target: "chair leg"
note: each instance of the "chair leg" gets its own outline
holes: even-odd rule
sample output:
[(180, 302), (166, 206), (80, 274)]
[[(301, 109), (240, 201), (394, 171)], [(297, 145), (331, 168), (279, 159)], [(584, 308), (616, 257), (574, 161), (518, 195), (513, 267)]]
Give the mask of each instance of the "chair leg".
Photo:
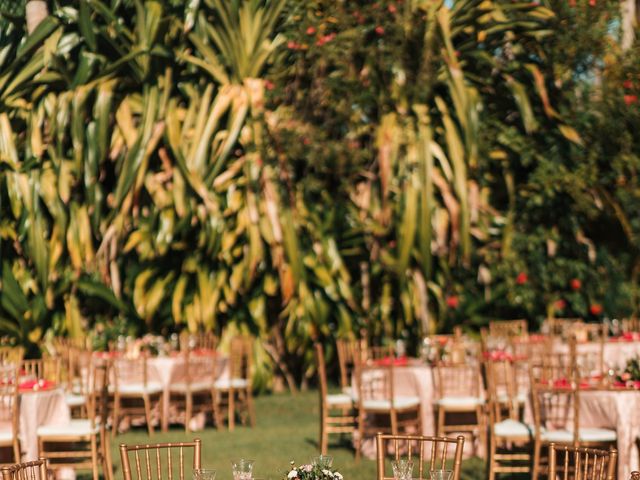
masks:
[(252, 393), (250, 390), (251, 386), (247, 390), (247, 406), (249, 417), (249, 423), (252, 428), (255, 428), (256, 423), (256, 419)]
[(533, 466), (532, 469), (532, 480), (537, 480), (539, 475), (540, 465), (541, 445), (539, 441), (536, 441), (534, 444)]
[(193, 401), (193, 397), (190, 391), (185, 394), (185, 433), (188, 434), (190, 433), (190, 422), (192, 415)]
[(324, 413), (321, 415), (320, 430), (320, 452), (323, 456), (327, 454), (328, 444), (327, 421), (326, 415)]
[(397, 413), (395, 410), (392, 410), (390, 414), (390, 420), (391, 426), (390, 424), (392, 435), (396, 435), (398, 434), (398, 430)]
[[(92, 467), (93, 480), (99, 480), (98, 461), (98, 457), (97, 440), (95, 435), (92, 435), (90, 441), (91, 445), (91, 449)], [(106, 478), (106, 471), (105, 476)]]
[(445, 413), (443, 408), (442, 407), (438, 407), (438, 417), (437, 432), (437, 436), (444, 436), (444, 427)]
[(108, 438), (108, 431), (105, 430), (105, 434), (102, 439), (101, 443), (103, 462), (103, 473), (106, 480), (113, 480), (113, 464), (111, 454), (110, 446), (110, 442)]
[(219, 393), (214, 390), (211, 391), (212, 407), (212, 413), (214, 424), (217, 429), (221, 428), (222, 422), (222, 418), (219, 405), (218, 398)]
[(114, 397), (113, 416), (112, 433), (113, 431), (114, 436), (117, 436), (119, 432), (118, 431), (119, 420), (120, 400), (119, 396), (115, 396), (117, 397)]
[(495, 437), (492, 435), (490, 435), (489, 442), (489, 448), (488, 463), (489, 469), (488, 476), (488, 480), (495, 480), (495, 473), (496, 461), (495, 457), (497, 448)]
[(153, 436), (154, 432), (154, 429), (151, 421), (151, 417), (150, 400), (148, 395), (144, 394), (142, 398), (144, 398), (143, 399), (145, 414), (149, 436)]
[(363, 439), (364, 431), (364, 414), (359, 413), (358, 418), (358, 424), (357, 433), (357, 438), (354, 443), (355, 447), (355, 462), (358, 463), (360, 459), (361, 455), (361, 447)]
[(228, 430), (233, 432), (235, 425), (235, 390), (231, 387), (228, 391)]

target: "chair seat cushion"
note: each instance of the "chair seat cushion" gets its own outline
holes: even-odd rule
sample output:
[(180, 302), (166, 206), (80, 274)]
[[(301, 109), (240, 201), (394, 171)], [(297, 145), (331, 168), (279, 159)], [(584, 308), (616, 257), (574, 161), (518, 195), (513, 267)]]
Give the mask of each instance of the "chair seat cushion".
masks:
[(12, 430), (3, 429), (1, 430), (0, 431), (0, 443), (4, 443), (4, 444), (12, 442), (13, 439), (13, 435)]
[(353, 399), (349, 395), (342, 393), (338, 394), (331, 394), (327, 395), (327, 401), (328, 405), (333, 406), (343, 406), (341, 405), (351, 406), (353, 403)]
[[(406, 409), (416, 407), (420, 405), (420, 400), (418, 397), (408, 396), (398, 396), (394, 398), (393, 405), (396, 409)], [(391, 401), (386, 399), (371, 399), (369, 400), (365, 400), (362, 402), (364, 410), (391, 410)]]
[[(617, 440), (617, 435), (614, 430), (599, 428), (580, 428), (578, 434), (578, 441), (585, 442), (613, 442)], [(573, 437), (574, 435), (572, 431), (563, 429), (559, 430), (542, 430), (542, 439), (547, 442), (568, 443), (573, 442)]]
[(38, 427), (37, 432), (38, 437), (67, 437), (88, 436), (92, 434), (97, 434), (99, 430), (99, 426), (95, 426), (92, 430), (90, 420), (84, 419), (72, 419), (69, 424), (55, 425), (46, 425)]
[(472, 410), (479, 406), (484, 404), (484, 400), (482, 398), (469, 396), (451, 396), (449, 397), (444, 397), (436, 401), (436, 404), (441, 407), (455, 409), (467, 409)]
[(527, 424), (511, 419), (507, 419), (494, 424), (494, 434), (499, 437), (529, 437), (533, 435), (534, 428)]
[(126, 383), (118, 385), (118, 392), (122, 395), (140, 395), (144, 394), (151, 395), (161, 393), (163, 392), (162, 384), (158, 382), (147, 382), (146, 386), (142, 383)]
[(226, 390), (232, 388), (237, 389), (241, 389), (246, 388), (250, 385), (247, 379), (239, 378), (230, 378), (232, 379), (224, 378), (226, 379), (221, 379), (215, 382), (215, 386), (217, 389)]
[[(527, 394), (523, 392), (519, 392), (514, 399), (515, 400), (520, 404), (523, 404), (527, 402)], [(497, 399), (499, 403), (506, 403), (509, 401), (509, 397), (510, 396), (505, 393), (504, 393), (497, 395)]]
[(71, 393), (65, 395), (65, 401), (68, 407), (78, 407), (82, 406), (86, 404), (86, 401), (85, 396)]
[(208, 391), (212, 389), (211, 382), (207, 381), (194, 381), (189, 385), (185, 382), (176, 382), (169, 385), (170, 392), (177, 392), (184, 393), (189, 389), (193, 392), (199, 392)]

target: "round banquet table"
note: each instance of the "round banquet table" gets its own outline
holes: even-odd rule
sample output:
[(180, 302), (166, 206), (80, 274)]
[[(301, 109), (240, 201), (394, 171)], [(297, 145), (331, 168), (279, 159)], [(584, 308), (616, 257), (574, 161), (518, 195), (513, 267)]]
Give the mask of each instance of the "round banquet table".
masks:
[(20, 407), (19, 418), (19, 435), (22, 453), (22, 461), (38, 460), (38, 448), (37, 431), (38, 427), (46, 425), (62, 425), (70, 423), (70, 410), (66, 403), (63, 388), (52, 388), (42, 390), (20, 391), (19, 396)]
[[(178, 420), (179, 414), (172, 409), (170, 403), (170, 384), (186, 381), (186, 372), (183, 355), (170, 355), (168, 356), (149, 357), (147, 361), (147, 367), (148, 383), (157, 382), (161, 384), (163, 391), (162, 413), (160, 411), (161, 425), (163, 431), (168, 431), (168, 424)], [(216, 363), (217, 367), (216, 380), (229, 375), (228, 366), (228, 358), (222, 355), (216, 354)], [(205, 415), (199, 414), (191, 420), (191, 429), (195, 431), (203, 429), (205, 424)]]
[(640, 418), (637, 414), (640, 410), (640, 391), (634, 390), (614, 390), (606, 390), (580, 391), (579, 397), (580, 423), (581, 427), (595, 427), (615, 429), (617, 433), (618, 465), (618, 478), (623, 479), (629, 478), (631, 471), (639, 469), (639, 454), (636, 441), (640, 433)]

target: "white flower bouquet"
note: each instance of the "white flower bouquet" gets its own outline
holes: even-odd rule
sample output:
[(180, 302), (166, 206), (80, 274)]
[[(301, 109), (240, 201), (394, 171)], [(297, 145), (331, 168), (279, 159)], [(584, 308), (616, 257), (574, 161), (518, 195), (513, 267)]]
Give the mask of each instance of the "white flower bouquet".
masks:
[(333, 470), (329, 467), (318, 464), (307, 464), (296, 466), (295, 462), (291, 462), (291, 466), (286, 476), (285, 480), (343, 480), (342, 474), (337, 471)]

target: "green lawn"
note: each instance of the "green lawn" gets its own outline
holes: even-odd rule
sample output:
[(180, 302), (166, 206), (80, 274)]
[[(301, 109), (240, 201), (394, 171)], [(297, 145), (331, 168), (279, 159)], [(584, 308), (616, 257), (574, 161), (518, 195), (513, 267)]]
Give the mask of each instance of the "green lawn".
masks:
[[(210, 428), (186, 436), (182, 428), (174, 425), (167, 434), (159, 432), (150, 440), (145, 430), (137, 429), (118, 436), (112, 441), (115, 480), (121, 479), (121, 463), (117, 446), (121, 443), (135, 443), (183, 441), (199, 438), (203, 441), (203, 467), (217, 469), (217, 480), (231, 480), (231, 460), (243, 457), (255, 460), (255, 477), (267, 480), (278, 480), (284, 477), (290, 462), (307, 463), (318, 454), (318, 438), (319, 408), (317, 390), (295, 394), (260, 395), (256, 399), (257, 426), (253, 428), (239, 426), (232, 432)], [(347, 441), (338, 444), (334, 436), (329, 448), (329, 455), (334, 456), (334, 467), (344, 474), (345, 480), (373, 480), (376, 474), (375, 462), (364, 458), (356, 465), (354, 455)], [(465, 479), (485, 478), (484, 461), (473, 458), (464, 460)]]

